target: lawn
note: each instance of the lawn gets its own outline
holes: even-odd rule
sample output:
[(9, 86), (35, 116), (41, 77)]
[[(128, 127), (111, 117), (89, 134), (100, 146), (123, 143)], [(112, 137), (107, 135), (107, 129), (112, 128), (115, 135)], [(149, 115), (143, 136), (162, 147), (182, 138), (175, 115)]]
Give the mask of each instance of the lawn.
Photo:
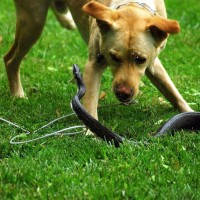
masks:
[[(12, 145), (8, 142), (13, 137), (23, 132), (14, 128), (5, 123), (0, 123), (0, 199), (196, 199), (200, 199), (200, 137), (198, 133), (180, 132), (173, 137), (169, 136), (164, 138), (155, 139), (152, 136), (163, 122), (178, 113), (162, 96), (146, 77), (144, 76), (140, 94), (137, 98), (138, 103), (130, 106), (110, 106), (99, 110), (99, 120), (109, 128), (125, 137), (139, 141), (138, 146), (126, 143), (118, 149), (92, 137), (81, 134), (73, 136), (56, 136), (23, 145)], [(2, 58), (11, 45), (14, 37), (15, 23), (15, 12), (12, 0), (0, 1), (0, 35), (3, 39), (0, 43), (0, 117), (16, 123), (31, 131), (35, 130), (52, 120), (72, 112), (70, 105), (70, 100), (76, 92), (76, 84), (70, 81), (73, 77), (71, 67), (73, 63), (77, 63), (82, 69), (87, 59), (87, 48), (79, 35), (78, 31), (67, 31), (59, 26), (50, 10), (47, 21), (41, 38), (24, 60), (21, 67), (21, 77), (27, 98), (21, 99), (10, 97), (5, 69)], [(166, 48), (162, 53), (160, 57), (164, 65), (181, 93), (194, 110), (200, 111), (200, 63), (199, 59), (200, 51), (200, 0), (193, 0), (166, 0), (166, 4), (169, 18), (177, 19), (181, 26), (181, 34), (170, 37)], [(101, 91), (107, 92), (106, 98), (100, 101), (101, 106), (118, 103), (111, 90), (112, 75), (108, 69), (103, 76)], [(74, 115), (49, 127), (35, 136), (39, 136), (73, 125), (82, 124)], [(150, 143), (144, 144), (146, 139), (150, 139)]]

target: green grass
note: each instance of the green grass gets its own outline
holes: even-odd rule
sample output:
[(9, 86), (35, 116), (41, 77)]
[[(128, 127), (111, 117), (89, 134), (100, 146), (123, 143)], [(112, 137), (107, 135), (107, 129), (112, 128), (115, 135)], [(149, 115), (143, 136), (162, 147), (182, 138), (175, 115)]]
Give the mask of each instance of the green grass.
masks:
[[(138, 104), (127, 107), (117, 106), (99, 110), (100, 121), (113, 130), (126, 137), (141, 141), (138, 146), (124, 144), (121, 148), (117, 149), (112, 146), (108, 146), (105, 142), (94, 140), (90, 137), (79, 135), (71, 137), (54, 137), (23, 145), (10, 145), (9, 140), (20, 132), (4, 123), (0, 123), (0, 199), (200, 199), (200, 171), (200, 138), (198, 134), (180, 133), (173, 137), (168, 137), (161, 139), (150, 139), (152, 134), (160, 127), (159, 120), (165, 121), (177, 113), (169, 104), (161, 105), (158, 98), (162, 96), (144, 76), (143, 81), (145, 86), (141, 88), (141, 95), (137, 98)], [(68, 83), (72, 79), (71, 64), (76, 63), (83, 67), (87, 58), (87, 48), (77, 31), (72, 32), (61, 29), (51, 12), (48, 16), (47, 24), (39, 41), (24, 60), (21, 69), (21, 75), (24, 88), (28, 99), (19, 99), (10, 97), (4, 66), (2, 59), (0, 61), (0, 116), (21, 125), (29, 130), (34, 130), (54, 119), (71, 112), (70, 103), (71, 98), (76, 92), (76, 85)], [(190, 103), (193, 109), (200, 110), (200, 63), (199, 59), (200, 45), (200, 4), (199, 0), (184, 1), (178, 0), (167, 0), (168, 17), (179, 20), (182, 30), (179, 35), (170, 37), (166, 48), (161, 55), (162, 61), (184, 98)], [(10, 46), (14, 38), (15, 18), (13, 1), (0, 1), (0, 35), (4, 38), (0, 46), (0, 53), (1, 59)], [(112, 77), (108, 70), (103, 77), (102, 88), (107, 94), (106, 98), (100, 102), (101, 106), (117, 102), (110, 88)], [(48, 128), (48, 132), (57, 130), (72, 124), (80, 124), (75, 116)], [(147, 137), (151, 142), (147, 145), (143, 144)]]

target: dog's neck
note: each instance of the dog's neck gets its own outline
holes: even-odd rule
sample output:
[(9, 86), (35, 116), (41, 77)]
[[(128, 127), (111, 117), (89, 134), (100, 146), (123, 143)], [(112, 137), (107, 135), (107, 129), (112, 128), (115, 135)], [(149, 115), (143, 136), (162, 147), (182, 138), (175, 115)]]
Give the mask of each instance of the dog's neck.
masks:
[(112, 0), (111, 5), (110, 3), (110, 7), (114, 9), (118, 9), (123, 6), (133, 3), (138, 4), (138, 6), (140, 6), (148, 10), (150, 10), (148, 11), (155, 15), (156, 11), (156, 6), (155, 8), (154, 0)]

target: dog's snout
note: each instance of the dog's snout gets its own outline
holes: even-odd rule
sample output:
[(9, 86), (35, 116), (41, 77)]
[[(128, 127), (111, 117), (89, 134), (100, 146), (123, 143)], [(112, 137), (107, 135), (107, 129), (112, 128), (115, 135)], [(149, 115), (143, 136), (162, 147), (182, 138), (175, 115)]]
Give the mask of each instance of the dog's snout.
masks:
[(122, 84), (120, 85), (115, 86), (114, 90), (115, 94), (118, 99), (119, 100), (123, 102), (128, 102), (132, 100), (134, 93), (132, 88), (128, 86)]

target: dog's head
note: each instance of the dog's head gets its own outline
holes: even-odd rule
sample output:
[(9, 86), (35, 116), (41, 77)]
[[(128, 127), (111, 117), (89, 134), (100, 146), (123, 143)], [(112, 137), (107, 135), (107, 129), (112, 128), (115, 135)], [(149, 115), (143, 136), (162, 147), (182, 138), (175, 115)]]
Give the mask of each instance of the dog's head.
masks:
[(83, 7), (84, 12), (95, 18), (100, 32), (100, 51), (103, 55), (111, 69), (114, 77), (113, 84), (113, 89), (118, 99), (123, 102), (128, 102), (132, 100), (132, 98), (136, 96), (139, 90), (139, 84), (141, 76), (144, 74), (147, 67), (152, 65), (155, 59), (164, 45), (166, 39), (170, 33), (178, 33), (180, 29), (179, 25), (176, 21), (167, 19), (157, 16), (153, 16), (151, 13), (144, 9), (130, 4), (119, 9), (115, 10), (93, 1), (91, 1)]

